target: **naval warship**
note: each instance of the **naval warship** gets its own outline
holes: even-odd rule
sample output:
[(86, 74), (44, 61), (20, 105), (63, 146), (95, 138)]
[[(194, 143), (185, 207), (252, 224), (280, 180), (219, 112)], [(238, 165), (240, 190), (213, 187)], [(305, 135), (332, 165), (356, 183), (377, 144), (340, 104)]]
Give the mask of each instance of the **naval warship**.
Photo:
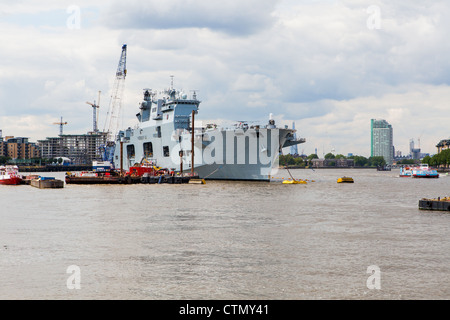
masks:
[(193, 173), (201, 179), (220, 180), (241, 180), (270, 181), (272, 173), (278, 168), (278, 157), (282, 149), (305, 142), (305, 139), (295, 137), (296, 130), (286, 127), (278, 129), (271, 113), (267, 125), (250, 125), (250, 122), (239, 122), (230, 127), (224, 127), (213, 124), (200, 125), (196, 119), (201, 101), (197, 99), (196, 91), (190, 91), (191, 96), (182, 91), (174, 89), (173, 84), (170, 88), (159, 92), (148, 89), (144, 89), (143, 101), (139, 104), (139, 111), (136, 115), (138, 122), (135, 127), (119, 131), (116, 137), (113, 159), (114, 167), (126, 170), (133, 166), (146, 165), (150, 164), (157, 167), (166, 168), (174, 172), (189, 174)]

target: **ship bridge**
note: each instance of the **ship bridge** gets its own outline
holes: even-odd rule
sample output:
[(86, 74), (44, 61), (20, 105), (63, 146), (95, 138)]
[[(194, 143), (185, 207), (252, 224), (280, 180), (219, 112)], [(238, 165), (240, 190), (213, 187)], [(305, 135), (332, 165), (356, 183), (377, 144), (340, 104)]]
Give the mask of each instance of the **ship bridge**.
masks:
[(148, 126), (157, 126), (170, 123), (173, 124), (173, 130), (184, 129), (188, 130), (190, 127), (190, 118), (193, 110), (197, 113), (200, 102), (196, 97), (195, 90), (192, 97), (189, 100), (186, 93), (171, 88), (171, 89), (164, 91), (164, 95), (160, 98), (156, 98), (156, 92), (154, 92), (150, 89), (144, 89), (144, 98), (140, 105), (140, 112), (136, 115), (140, 123), (147, 123)]

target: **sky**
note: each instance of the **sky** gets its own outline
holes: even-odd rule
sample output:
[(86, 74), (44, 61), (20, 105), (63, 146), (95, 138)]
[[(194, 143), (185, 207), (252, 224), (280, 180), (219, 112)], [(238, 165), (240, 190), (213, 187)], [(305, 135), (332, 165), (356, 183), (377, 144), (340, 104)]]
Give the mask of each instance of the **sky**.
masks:
[(197, 120), (207, 123), (225, 124), (245, 120), (266, 125), (271, 113), (279, 126), (295, 124), (298, 137), (306, 138), (306, 143), (298, 146), (300, 152), (322, 156), (328, 152), (370, 156), (370, 119), (386, 119), (393, 127), (395, 149), (408, 155), (410, 139), (426, 153), (435, 154), (438, 141), (450, 138), (450, 43), (447, 35), (450, 30), (450, 2), (442, 0), (431, 1), (343, 0), (229, 0), (101, 1), (0, 0), (0, 128), (4, 136), (28, 137), (31, 142), (59, 135), (59, 126), (55, 124), (63, 118), (65, 134), (82, 134), (93, 129), (93, 109), (86, 102), (100, 103), (99, 128), (103, 130), (122, 45), (127, 43), (127, 73), (122, 109), (121, 128), (137, 125), (136, 115), (144, 88), (161, 90), (169, 87), (172, 74), (175, 88), (189, 92), (195, 90), (201, 103)]

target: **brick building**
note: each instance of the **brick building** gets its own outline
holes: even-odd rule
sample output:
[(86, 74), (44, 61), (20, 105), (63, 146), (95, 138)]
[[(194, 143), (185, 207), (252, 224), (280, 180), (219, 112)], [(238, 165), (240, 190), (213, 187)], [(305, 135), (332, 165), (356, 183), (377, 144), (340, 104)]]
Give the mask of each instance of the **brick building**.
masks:
[(39, 158), (40, 154), (39, 147), (34, 143), (28, 141), (28, 138), (20, 137), (16, 137), (8, 136), (4, 138), (0, 136), (0, 156), (8, 157), (15, 160), (18, 159), (26, 159)]

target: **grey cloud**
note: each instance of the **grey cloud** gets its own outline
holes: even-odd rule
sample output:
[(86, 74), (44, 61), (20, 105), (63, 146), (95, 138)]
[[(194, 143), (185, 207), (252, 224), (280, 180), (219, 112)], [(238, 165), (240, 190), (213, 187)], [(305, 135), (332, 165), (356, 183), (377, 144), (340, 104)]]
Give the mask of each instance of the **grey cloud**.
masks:
[(245, 1), (233, 0), (221, 1), (217, 0), (193, 1), (179, 1), (175, 0), (157, 1), (153, 0), (151, 1), (140, 1), (114, 2), (110, 7), (106, 16), (103, 17), (105, 25), (112, 28), (155, 29), (203, 28), (224, 32), (235, 35), (244, 35), (254, 33), (271, 26), (275, 20), (272, 15), (275, 6), (278, 1), (268, 0), (249, 0)]

